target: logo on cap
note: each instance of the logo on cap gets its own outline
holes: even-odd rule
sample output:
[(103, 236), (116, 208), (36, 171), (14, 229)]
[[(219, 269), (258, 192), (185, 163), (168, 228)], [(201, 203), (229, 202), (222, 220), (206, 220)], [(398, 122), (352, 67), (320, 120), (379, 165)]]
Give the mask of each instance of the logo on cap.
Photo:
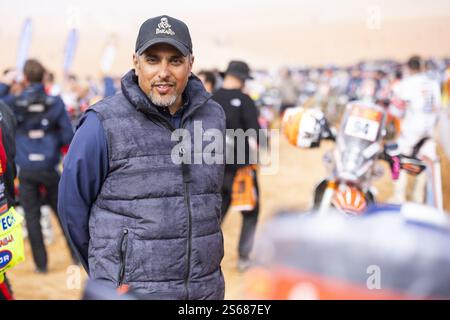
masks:
[(156, 30), (156, 34), (164, 33), (165, 34), (171, 35), (175, 35), (175, 31), (174, 33), (171, 29), (171, 25), (169, 23), (167, 18), (166, 17), (162, 17), (157, 29)]

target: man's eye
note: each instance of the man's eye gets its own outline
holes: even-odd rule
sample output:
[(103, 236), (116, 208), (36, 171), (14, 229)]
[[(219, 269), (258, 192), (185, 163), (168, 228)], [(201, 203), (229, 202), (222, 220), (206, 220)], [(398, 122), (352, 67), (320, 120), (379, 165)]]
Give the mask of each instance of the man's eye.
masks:
[(172, 64), (177, 65), (183, 64), (181, 63), (183, 62), (182, 59), (179, 59), (177, 58), (172, 60)]
[(156, 63), (157, 61), (157, 59), (153, 57), (148, 57), (146, 58), (147, 62), (152, 63)]

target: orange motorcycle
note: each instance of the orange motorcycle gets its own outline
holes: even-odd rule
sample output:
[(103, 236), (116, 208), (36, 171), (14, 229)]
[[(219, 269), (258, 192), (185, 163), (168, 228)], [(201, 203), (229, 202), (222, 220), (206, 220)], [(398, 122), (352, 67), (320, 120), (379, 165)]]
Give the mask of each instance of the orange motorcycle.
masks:
[(386, 134), (386, 127), (387, 115), (385, 109), (379, 105), (366, 101), (355, 101), (347, 104), (339, 130), (334, 130), (330, 127), (322, 112), (314, 109), (297, 108), (289, 111), (283, 120), (283, 130), (285, 135), (292, 144), (302, 148), (311, 148), (320, 146), (320, 140), (327, 139), (335, 141), (335, 148), (325, 154), (324, 161), (329, 173), (328, 177), (322, 180), (314, 190), (313, 209), (320, 214), (325, 214), (332, 206), (347, 214), (358, 215), (362, 214), (370, 203), (375, 202), (375, 198), (372, 183), (374, 179), (383, 176), (383, 169), (378, 160), (387, 161), (390, 165), (394, 180), (398, 175), (399, 170), (403, 169), (413, 174), (419, 174), (426, 168), (422, 161), (395, 153), (395, 148), (391, 151), (389, 146), (385, 144), (383, 138)]

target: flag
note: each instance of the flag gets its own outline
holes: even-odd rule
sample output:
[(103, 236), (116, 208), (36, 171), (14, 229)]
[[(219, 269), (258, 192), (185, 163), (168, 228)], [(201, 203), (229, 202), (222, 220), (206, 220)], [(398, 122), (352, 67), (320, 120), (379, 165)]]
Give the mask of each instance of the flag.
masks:
[(74, 28), (69, 31), (69, 32), (64, 51), (64, 61), (63, 68), (64, 74), (70, 73), (69, 72), (73, 63), (75, 52), (78, 41), (78, 34), (77, 30)]
[(20, 38), (17, 54), (16, 66), (17, 70), (22, 71), (26, 60), (27, 60), (29, 49), (31, 44), (32, 36), (32, 22), (30, 18), (27, 18), (24, 23), (22, 31)]

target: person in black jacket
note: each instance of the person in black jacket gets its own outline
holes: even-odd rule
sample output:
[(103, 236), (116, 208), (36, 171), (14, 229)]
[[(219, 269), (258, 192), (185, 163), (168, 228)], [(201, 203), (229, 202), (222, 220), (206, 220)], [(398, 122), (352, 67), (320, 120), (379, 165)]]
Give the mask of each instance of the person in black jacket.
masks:
[[(261, 129), (258, 120), (258, 111), (253, 100), (246, 94), (242, 91), (245, 85), (245, 81), (251, 78), (250, 73), (250, 69), (246, 63), (242, 61), (231, 61), (225, 73), (222, 88), (214, 92), (213, 99), (223, 107), (226, 117), (226, 128), (236, 130), (241, 129), (245, 132), (252, 128), (257, 135)], [(229, 163), (229, 155), (227, 155), (227, 160), (222, 191), (222, 222), (232, 202), (232, 189), (234, 180), (238, 169), (249, 165), (256, 164), (251, 157), (251, 150), (248, 136), (245, 137), (244, 150), (240, 145), (236, 134), (232, 137), (227, 137), (227, 152), (234, 152), (233, 163)], [(245, 271), (251, 264), (249, 257), (252, 249), (259, 211), (258, 187), (256, 170), (252, 169), (253, 182), (256, 190), (256, 203), (253, 209), (249, 211), (242, 211), (243, 221), (239, 243), (239, 259), (237, 267), (241, 271)], [(234, 140), (231, 150), (229, 150), (230, 140)], [(240, 161), (243, 155), (244, 161)]]
[[(57, 210), (58, 186), (60, 177), (57, 168), (59, 164), (62, 150), (67, 149), (73, 136), (73, 129), (61, 97), (46, 95), (43, 83), (45, 69), (38, 60), (29, 59), (24, 66), (24, 91), (17, 96), (10, 94), (9, 90), (11, 85), (8, 81), (8, 77), (5, 76), (0, 84), (0, 99), (7, 103), (14, 113), (17, 123), (16, 146), (17, 150), (16, 163), (19, 169), (19, 198), (25, 212), (26, 225), (37, 273), (47, 273), (47, 255), (40, 222), (41, 214), (41, 201), (40, 190), (44, 185), (48, 201), (55, 214)], [(74, 263), (78, 263), (78, 258), (68, 242)]]

